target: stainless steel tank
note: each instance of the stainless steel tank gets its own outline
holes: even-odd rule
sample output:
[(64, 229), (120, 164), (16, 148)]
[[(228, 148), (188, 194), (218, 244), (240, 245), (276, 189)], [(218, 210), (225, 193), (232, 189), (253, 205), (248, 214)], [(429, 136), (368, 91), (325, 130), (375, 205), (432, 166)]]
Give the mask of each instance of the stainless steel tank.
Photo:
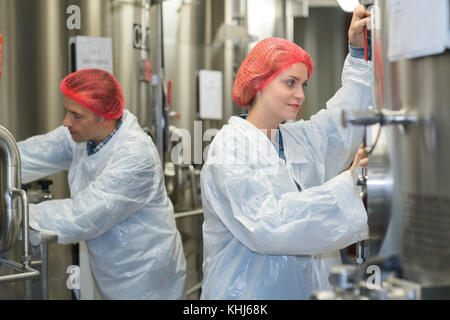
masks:
[[(151, 59), (149, 39), (149, 1), (143, 0), (129, 1), (107, 0), (83, 0), (65, 1), (57, 0), (17, 1), (0, 0), (0, 31), (3, 36), (3, 75), (0, 84), (0, 105), (1, 115), (0, 124), (6, 125), (18, 142), (33, 134), (46, 132), (61, 124), (64, 114), (58, 85), (62, 78), (70, 72), (69, 57), (69, 37), (83, 35), (97, 37), (112, 37), (113, 43), (114, 73), (123, 87), (126, 108), (138, 116), (141, 126), (148, 126), (153, 119), (150, 100), (151, 84), (140, 80), (140, 64), (142, 59)], [(66, 12), (67, 8), (72, 5), (80, 7), (81, 21), (81, 29), (68, 29), (66, 23), (71, 14)]]
[(419, 58), (389, 62), (386, 56), (388, 33), (387, 4), (383, 1), (376, 1), (382, 17), (375, 39), (375, 74), (378, 86), (376, 89), (377, 99), (381, 108), (397, 111), (401, 110), (408, 114), (418, 114), (418, 123), (408, 126), (394, 126), (389, 134), (389, 140), (392, 165), (397, 192), (395, 199), (397, 211), (393, 212), (394, 216), (400, 215), (397, 232), (401, 234), (400, 254), (405, 278), (425, 286), (441, 286), (450, 284), (450, 251), (448, 245), (450, 241), (450, 214), (448, 209), (450, 202), (450, 172), (445, 164), (450, 162), (450, 152), (448, 147), (450, 112), (448, 105), (450, 98), (448, 87), (450, 80), (450, 50), (442, 54)]
[(18, 148), (14, 139), (10, 133), (4, 127), (0, 126), (0, 253), (11, 249), (16, 243), (18, 239), (19, 233), (22, 223), (22, 212), (19, 206), (19, 199), (15, 197), (11, 192), (12, 188), (16, 188), (20, 189), (21, 184), (20, 171), (20, 157)]
[(402, 191), (401, 204), (403, 210), (402, 241), (402, 259), (404, 263), (405, 276), (409, 279), (427, 285), (450, 284), (450, 251), (449, 247), (450, 239), (450, 214), (449, 210), (450, 200), (450, 171), (445, 164), (450, 163), (450, 151), (448, 141), (450, 137), (450, 129), (448, 125), (450, 118), (450, 112), (448, 105), (450, 98), (448, 87), (450, 80), (450, 51), (442, 55), (406, 61), (399, 63), (399, 81), (407, 84), (403, 90), (399, 88), (400, 93), (399, 105), (419, 112), (423, 121), (417, 126), (412, 127), (409, 132), (396, 131), (397, 138), (393, 142), (398, 154), (394, 159), (395, 170), (399, 173), (399, 187)]
[[(423, 287), (431, 288), (450, 285), (450, 251), (448, 247), (450, 240), (450, 216), (448, 208), (450, 201), (450, 172), (446, 166), (450, 159), (450, 152), (448, 147), (450, 112), (448, 106), (450, 99), (448, 84), (450, 80), (450, 52), (448, 48), (444, 53), (412, 59), (406, 59), (390, 62), (388, 58), (389, 30), (396, 26), (389, 26), (388, 7), (386, 1), (375, 1), (374, 11), (373, 40), (374, 74), (374, 97), (378, 111), (373, 116), (383, 125), (382, 130), (386, 142), (376, 146), (378, 155), (374, 158), (369, 157), (369, 169), (367, 177), (369, 225), (374, 222), (383, 227), (387, 232), (383, 243), (379, 254), (397, 254), (401, 262), (402, 277)], [(376, 164), (371, 170), (371, 163)]]
[[(390, 25), (389, 14), (401, 12), (401, 7), (388, 7), (389, 1), (376, 0), (373, 7), (372, 42), (374, 65), (374, 100), (377, 107), (373, 111), (346, 115), (343, 122), (360, 125), (381, 124), (381, 131), (376, 127), (370, 128), (369, 149), (374, 151), (369, 157), (369, 164), (366, 180), (366, 186), (370, 235), (369, 246), (372, 250), (363, 266), (346, 265), (331, 269), (332, 291), (319, 292), (312, 298), (321, 299), (448, 299), (450, 295), (450, 232), (450, 183), (450, 172), (446, 165), (450, 160), (449, 142), (450, 129), (448, 125), (450, 118), (448, 84), (450, 80), (450, 49), (438, 54), (390, 61), (388, 55), (391, 32), (401, 27), (401, 23), (393, 19), (398, 25)], [(414, 21), (427, 32), (435, 32), (426, 28), (423, 15), (436, 16), (429, 11), (403, 17)]]
[[(39, 134), (43, 134), (60, 126), (65, 112), (62, 103), (62, 96), (59, 90), (59, 81), (72, 70), (69, 55), (69, 41), (72, 36), (112, 37), (114, 74), (122, 85), (126, 108), (136, 115), (142, 127), (152, 127), (155, 121), (152, 97), (152, 86), (151, 81), (142, 80), (142, 66), (144, 61), (152, 59), (150, 47), (150, 1), (146, 0), (125, 1), (121, 0), (0, 0), (0, 33), (3, 38), (3, 52), (2, 77), (0, 81), (0, 124), (9, 130), (17, 141)], [(66, 268), (73, 263), (71, 245), (51, 244), (50, 255), (50, 298), (67, 299), (72, 298), (72, 292), (65, 287), (68, 276)], [(70, 197), (65, 172), (50, 177), (54, 182), (51, 191), (56, 199)], [(73, 12), (68, 12), (68, 7), (74, 5), (79, 7), (81, 16), (80, 29), (68, 29), (67, 22)], [(7, 257), (20, 260), (21, 252), (14, 248), (3, 253)], [(14, 288), (18, 294), (10, 297), (20, 298), (21, 286), (18, 282)], [(9, 292), (9, 288), (0, 288), (2, 299)]]

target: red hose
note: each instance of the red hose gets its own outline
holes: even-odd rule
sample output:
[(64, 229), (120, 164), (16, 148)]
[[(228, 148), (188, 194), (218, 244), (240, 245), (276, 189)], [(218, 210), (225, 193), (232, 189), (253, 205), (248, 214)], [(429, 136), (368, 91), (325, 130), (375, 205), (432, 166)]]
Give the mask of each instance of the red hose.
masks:
[(167, 101), (168, 105), (171, 105), (172, 103), (172, 80), (169, 80), (168, 83), (168, 89), (167, 96), (168, 94)]
[(365, 26), (363, 30), (364, 32), (364, 58), (367, 63), (368, 60), (368, 46), (367, 31), (367, 27)]

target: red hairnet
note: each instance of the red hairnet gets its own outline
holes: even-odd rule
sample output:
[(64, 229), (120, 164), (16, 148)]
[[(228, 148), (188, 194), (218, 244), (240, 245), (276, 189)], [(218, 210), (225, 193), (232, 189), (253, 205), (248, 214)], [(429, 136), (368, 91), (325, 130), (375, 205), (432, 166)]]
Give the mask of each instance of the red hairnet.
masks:
[(282, 72), (290, 67), (294, 64), (299, 62), (304, 63), (307, 68), (309, 80), (313, 72), (314, 66), (311, 58), (307, 52), (297, 45), (287, 40), (280, 38), (268, 38), (258, 42), (243, 61), (239, 69), (233, 86), (232, 97), (236, 104), (242, 106), (247, 106), (250, 104), (257, 92), (261, 90)]
[(119, 83), (112, 74), (106, 71), (98, 69), (84, 69), (70, 74), (63, 79), (60, 84), (60, 89), (64, 95), (74, 100), (84, 107), (90, 110), (96, 114), (108, 120), (114, 119), (118, 119), (122, 116), (124, 108), (124, 101), (121, 87)]

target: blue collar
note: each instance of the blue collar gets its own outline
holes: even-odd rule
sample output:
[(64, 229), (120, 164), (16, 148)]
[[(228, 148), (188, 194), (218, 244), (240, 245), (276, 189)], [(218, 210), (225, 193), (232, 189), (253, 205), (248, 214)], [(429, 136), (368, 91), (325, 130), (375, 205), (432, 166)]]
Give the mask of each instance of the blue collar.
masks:
[(105, 138), (102, 142), (97, 145), (91, 140), (87, 142), (86, 146), (86, 150), (89, 157), (90, 156), (98, 152), (101, 148), (107, 144), (113, 136), (119, 129), (122, 124), (122, 117), (116, 126), (116, 128), (111, 132), (112, 133)]

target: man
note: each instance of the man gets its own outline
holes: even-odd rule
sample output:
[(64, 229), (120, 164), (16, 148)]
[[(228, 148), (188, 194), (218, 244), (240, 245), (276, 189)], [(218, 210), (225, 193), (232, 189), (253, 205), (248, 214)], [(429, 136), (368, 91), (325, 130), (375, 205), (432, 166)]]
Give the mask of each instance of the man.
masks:
[(172, 205), (166, 193), (161, 165), (156, 148), (150, 138), (141, 129), (134, 115), (125, 109), (121, 87), (113, 75), (105, 71), (96, 69), (85, 69), (71, 74), (62, 80), (60, 88), (64, 96), (63, 104), (67, 112), (62, 126), (44, 135), (32, 137), (18, 144), (22, 161), (22, 180), (28, 182), (67, 169), (71, 195), (68, 199), (48, 201), (30, 206), (30, 224), (33, 229), (54, 233), (58, 236), (58, 242), (62, 244), (86, 241), (91, 269), (97, 289), (103, 299), (178, 299), (182, 297), (185, 283), (186, 265), (180, 236), (176, 228)]

